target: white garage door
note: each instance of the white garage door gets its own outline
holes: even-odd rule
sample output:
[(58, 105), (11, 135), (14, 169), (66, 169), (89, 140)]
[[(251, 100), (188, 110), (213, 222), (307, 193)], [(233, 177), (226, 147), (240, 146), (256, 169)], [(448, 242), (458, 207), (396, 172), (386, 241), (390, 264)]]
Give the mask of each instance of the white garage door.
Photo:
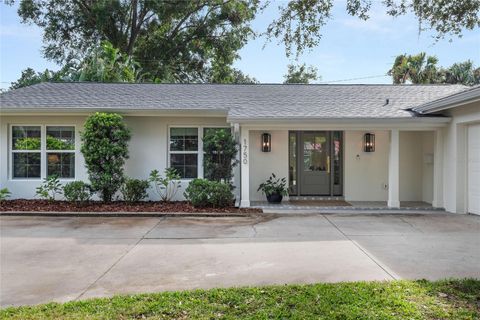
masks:
[(468, 196), (468, 212), (476, 214), (480, 214), (480, 124), (478, 125), (470, 125), (468, 129)]

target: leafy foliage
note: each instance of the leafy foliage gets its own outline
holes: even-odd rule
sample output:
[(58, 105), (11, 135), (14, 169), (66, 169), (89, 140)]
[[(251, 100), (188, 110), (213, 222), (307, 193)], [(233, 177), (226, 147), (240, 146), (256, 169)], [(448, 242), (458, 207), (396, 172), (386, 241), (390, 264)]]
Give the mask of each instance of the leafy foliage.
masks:
[(238, 146), (232, 134), (230, 129), (215, 129), (207, 132), (203, 138), (204, 162), (204, 167), (205, 177), (210, 180), (221, 181), (228, 183), (231, 181), (233, 174), (233, 168), (238, 164), (238, 160), (235, 159), (238, 151)]
[(0, 191), (0, 202), (3, 201), (7, 200), (11, 195), (11, 193), (8, 188), (1, 188)]
[(211, 181), (204, 179), (193, 179), (189, 184), (184, 193), (185, 198), (195, 207), (209, 207), (218, 208), (232, 206), (234, 199), (230, 184), (215, 181)]
[(82, 181), (73, 181), (64, 185), (63, 189), (63, 193), (66, 200), (72, 202), (83, 203), (89, 201), (92, 195), (92, 191), (90, 185)]
[(164, 172), (165, 178), (160, 175), (158, 170), (152, 170), (149, 177), (149, 182), (153, 183), (154, 189), (161, 199), (163, 201), (168, 202), (172, 200), (175, 196), (181, 186), (181, 177), (177, 170), (173, 168), (166, 168)]
[(149, 181), (147, 180), (136, 179), (126, 178), (124, 183), (120, 189), (124, 200), (129, 203), (139, 202), (144, 199), (148, 196), (147, 190), (149, 186)]
[(261, 191), (267, 196), (275, 194), (285, 196), (288, 194), (288, 190), (286, 186), (286, 178), (277, 178), (275, 174), (273, 172), (270, 177), (264, 182), (260, 184), (257, 190), (257, 191)]
[(62, 187), (58, 178), (58, 176), (54, 175), (52, 175), (47, 178), (45, 178), (43, 182), (40, 186), (36, 188), (36, 195), (43, 199), (49, 200), (50, 201), (54, 201), (56, 197), (56, 195), (60, 195), (62, 192)]
[(408, 82), (415, 84), (421, 84), (444, 83), (455, 84), (474, 85), (480, 83), (480, 68), (475, 69), (473, 62), (469, 60), (461, 63), (454, 63), (450, 68), (445, 68), (437, 66), (438, 60), (435, 56), (428, 56), (423, 52), (416, 55), (408, 55), (404, 54), (397, 56), (391, 70), (387, 73), (392, 76), (392, 79), (395, 84), (404, 84)]
[[(279, 16), (267, 27), (266, 34), (269, 39), (276, 38), (285, 44), (287, 57), (295, 52), (297, 56), (304, 51), (318, 45), (322, 35), (322, 29), (332, 16), (334, 0), (290, 0), (279, 7)], [(437, 40), (448, 36), (461, 36), (464, 29), (472, 30), (480, 26), (480, 1), (476, 0), (450, 1), (394, 0), (383, 0), (381, 4), (389, 16), (396, 17), (411, 13), (415, 15), (419, 22), (419, 32), (427, 28), (435, 31)], [(346, 10), (349, 14), (365, 21), (370, 18), (369, 14), (372, 9), (373, 0), (346, 0)]]
[(229, 67), (238, 56), (237, 52), (253, 33), (249, 25), (257, 10), (258, 0), (187, 0), (183, 1), (119, 0), (99, 1), (21, 0), (18, 12), (24, 23), (33, 23), (43, 29), (45, 57), (59, 63), (68, 64), (75, 60), (81, 61), (102, 41), (108, 41), (122, 53), (139, 61), (144, 72), (149, 74), (150, 81), (167, 82), (207, 82), (213, 70), (218, 74), (214, 76), (215, 82), (224, 81), (220, 75), (223, 68)]
[(121, 53), (119, 49), (113, 47), (111, 43), (107, 41), (103, 41), (100, 46), (93, 50), (93, 53), (85, 58), (79, 67), (75, 72), (74, 80), (83, 81), (106, 82), (138, 82), (141, 78), (140, 73), (141, 69), (139, 63), (129, 56), (127, 54)]
[(20, 88), (24, 87), (43, 82), (54, 81), (60, 81), (64, 80), (64, 72), (60, 71), (56, 72), (51, 70), (46, 69), (45, 71), (41, 72), (36, 72), (33, 68), (28, 68), (23, 70), (19, 79), (11, 84), (10, 88), (11, 90)]
[(283, 82), (286, 84), (309, 84), (311, 80), (317, 80), (321, 78), (318, 74), (318, 70), (313, 66), (307, 67), (306, 64), (297, 65), (289, 64), (287, 73), (284, 77), (285, 81)]
[(84, 127), (84, 131), (81, 135), (82, 143), (81, 151), (84, 157), (87, 170), (93, 190), (99, 192), (101, 197), (104, 202), (110, 202), (115, 194), (124, 182), (123, 167), (128, 156), (128, 143), (131, 137), (130, 131), (126, 126), (121, 115), (112, 113), (101, 113), (97, 112), (89, 117), (86, 121)]

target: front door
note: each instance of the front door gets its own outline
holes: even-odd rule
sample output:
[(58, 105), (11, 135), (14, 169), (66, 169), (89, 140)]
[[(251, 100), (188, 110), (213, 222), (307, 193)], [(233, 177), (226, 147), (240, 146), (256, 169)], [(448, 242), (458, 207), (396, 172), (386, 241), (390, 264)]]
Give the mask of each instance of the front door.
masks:
[(299, 133), (298, 153), (299, 158), (297, 171), (299, 175), (299, 190), (301, 195), (330, 195), (331, 191), (331, 178), (330, 157), (331, 153), (330, 132), (328, 131), (304, 131)]

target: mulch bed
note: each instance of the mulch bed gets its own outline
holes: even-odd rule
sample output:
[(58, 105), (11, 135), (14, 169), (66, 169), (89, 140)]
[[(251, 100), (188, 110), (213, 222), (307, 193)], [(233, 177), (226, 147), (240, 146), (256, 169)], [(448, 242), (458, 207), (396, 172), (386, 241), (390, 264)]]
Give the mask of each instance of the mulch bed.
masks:
[(168, 203), (156, 201), (152, 201), (129, 204), (122, 201), (117, 201), (110, 203), (105, 203), (96, 201), (92, 201), (80, 206), (70, 202), (64, 201), (56, 201), (52, 202), (45, 200), (14, 199), (0, 202), (0, 211), (5, 212), (96, 212), (151, 212), (170, 213), (174, 212), (189, 213), (233, 213), (237, 214), (260, 213), (262, 209), (228, 207), (224, 208), (195, 208), (187, 202), (172, 202)]

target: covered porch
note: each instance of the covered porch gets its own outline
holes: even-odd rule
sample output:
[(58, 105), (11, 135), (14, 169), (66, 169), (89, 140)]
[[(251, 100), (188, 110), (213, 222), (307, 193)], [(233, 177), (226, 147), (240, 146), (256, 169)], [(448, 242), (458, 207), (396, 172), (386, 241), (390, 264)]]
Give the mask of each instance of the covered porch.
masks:
[[(241, 207), (320, 209), (327, 207), (370, 209), (430, 209), (443, 207), (442, 160), (442, 129), (447, 119), (419, 119), (413, 122), (398, 123), (354, 123), (280, 124), (238, 124), (234, 126), (241, 148), (239, 156), (240, 165), (236, 173), (237, 199)], [(267, 179), (272, 174), (287, 178), (289, 194), (280, 205), (267, 203), (264, 195), (257, 191), (259, 184)], [(269, 152), (262, 151), (262, 136), (265, 132), (271, 136), (271, 147)], [(374, 150), (366, 151), (365, 134), (370, 134), (374, 139), (373, 144)]]

